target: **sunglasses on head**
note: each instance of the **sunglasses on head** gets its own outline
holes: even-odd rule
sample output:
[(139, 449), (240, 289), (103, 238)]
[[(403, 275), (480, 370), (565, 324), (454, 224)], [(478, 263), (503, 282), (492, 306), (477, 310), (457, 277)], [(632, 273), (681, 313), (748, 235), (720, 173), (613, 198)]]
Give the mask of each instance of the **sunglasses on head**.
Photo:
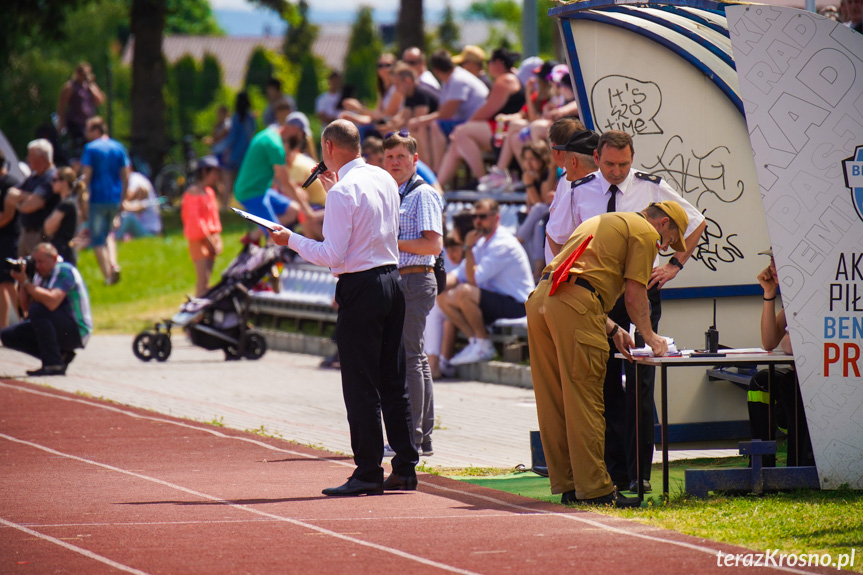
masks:
[(403, 138), (406, 138), (410, 136), (410, 134), (408, 130), (401, 130), (399, 131), (392, 131), (387, 133), (384, 137), (385, 140), (388, 139), (394, 135), (398, 135)]

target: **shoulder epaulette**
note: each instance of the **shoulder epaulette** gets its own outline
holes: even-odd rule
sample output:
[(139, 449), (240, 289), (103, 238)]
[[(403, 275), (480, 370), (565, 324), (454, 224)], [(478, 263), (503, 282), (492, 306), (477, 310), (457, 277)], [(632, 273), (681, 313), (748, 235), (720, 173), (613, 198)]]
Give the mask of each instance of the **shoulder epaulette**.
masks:
[(590, 174), (572, 182), (571, 187), (572, 188), (579, 186), (588, 182), (592, 181), (597, 176), (594, 174)]
[(662, 178), (659, 176), (651, 174), (640, 172), (635, 172), (635, 177), (639, 179), (649, 181), (655, 184), (659, 184)]

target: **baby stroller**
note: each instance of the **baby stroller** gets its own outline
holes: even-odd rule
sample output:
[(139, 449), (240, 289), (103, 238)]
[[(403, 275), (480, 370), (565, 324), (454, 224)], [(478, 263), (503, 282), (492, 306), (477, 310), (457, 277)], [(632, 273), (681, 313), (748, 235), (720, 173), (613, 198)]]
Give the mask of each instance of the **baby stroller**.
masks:
[(267, 345), (263, 335), (248, 324), (249, 292), (269, 274), (274, 265), (285, 258), (289, 248), (277, 246), (260, 247), (250, 244), (244, 248), (235, 260), (225, 270), (219, 283), (211, 288), (202, 298), (190, 298), (180, 306), (180, 311), (170, 319), (155, 325), (153, 330), (146, 330), (138, 334), (133, 343), (133, 352), (137, 358), (145, 362), (154, 359), (161, 362), (167, 360), (172, 350), (170, 337), (172, 326), (186, 330), (193, 344), (208, 350), (223, 349), (226, 360), (237, 360), (243, 357), (255, 361), (265, 354)]

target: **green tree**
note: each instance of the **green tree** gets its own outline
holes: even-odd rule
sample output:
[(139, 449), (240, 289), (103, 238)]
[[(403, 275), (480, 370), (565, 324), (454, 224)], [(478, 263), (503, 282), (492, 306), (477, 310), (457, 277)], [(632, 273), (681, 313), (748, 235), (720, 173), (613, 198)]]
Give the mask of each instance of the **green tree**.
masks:
[(204, 57), (198, 82), (196, 86), (196, 92), (195, 105), (196, 109), (201, 110), (208, 106), (215, 100), (223, 80), (221, 67), (216, 57), (212, 54), (208, 52)]
[(273, 75), (273, 67), (267, 55), (267, 51), (263, 46), (258, 46), (253, 52), (249, 60), (244, 85), (246, 89), (252, 86), (257, 87), (262, 93), (265, 89), (266, 83)]
[(312, 53), (314, 43), (319, 32), (319, 27), (310, 23), (307, 16), (309, 7), (306, 0), (300, 0), (296, 6), (290, 4), (282, 15), (287, 24), (287, 28), (283, 48), (283, 52), (288, 61), (295, 65), (300, 64), (306, 56)]
[(383, 50), (382, 41), (375, 27), (372, 16), (372, 9), (364, 6), (360, 8), (357, 17), (352, 27), (348, 48), (344, 64), (345, 76), (344, 80), (346, 85), (353, 85), (355, 89), (355, 95), (358, 99), (369, 102), (375, 101), (377, 96), (376, 85), (376, 66), (377, 60)]
[(196, 110), (196, 87), (198, 83), (198, 69), (196, 60), (187, 54), (175, 62), (172, 68), (172, 81), (170, 85), (176, 104), (175, 116), (177, 121), (177, 127), (181, 135), (189, 133), (193, 130), (194, 114)]
[(325, 69), (325, 64), (310, 53), (304, 56), (301, 65), (301, 72), (297, 90), (296, 99), (297, 108), (311, 117), (315, 111), (315, 102), (320, 92), (320, 84), (321, 80), (318, 75), (318, 69)]
[(453, 52), (457, 51), (459, 43), (460, 34), (460, 30), (456, 22), (453, 10), (449, 2), (447, 2), (442, 19), (437, 30), (437, 40), (440, 48)]
[(222, 36), (226, 34), (220, 28), (215, 18), (208, 0), (167, 0), (166, 7), (165, 34), (207, 35)]

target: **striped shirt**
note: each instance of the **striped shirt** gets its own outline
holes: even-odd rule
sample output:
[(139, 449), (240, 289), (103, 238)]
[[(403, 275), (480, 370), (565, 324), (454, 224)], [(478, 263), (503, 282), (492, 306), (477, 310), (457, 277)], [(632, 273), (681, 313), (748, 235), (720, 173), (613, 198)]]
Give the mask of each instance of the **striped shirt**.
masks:
[[(432, 231), (443, 236), (442, 220), (443, 202), (437, 191), (427, 183), (420, 184), (408, 194), (408, 190), (416, 179), (416, 174), (399, 187), (399, 194), (402, 199), (399, 214), (399, 240), (406, 240), (417, 239), (423, 237), (423, 231)], [(432, 255), (421, 255), (399, 250), (399, 268), (422, 265), (433, 266), (436, 256)]]

